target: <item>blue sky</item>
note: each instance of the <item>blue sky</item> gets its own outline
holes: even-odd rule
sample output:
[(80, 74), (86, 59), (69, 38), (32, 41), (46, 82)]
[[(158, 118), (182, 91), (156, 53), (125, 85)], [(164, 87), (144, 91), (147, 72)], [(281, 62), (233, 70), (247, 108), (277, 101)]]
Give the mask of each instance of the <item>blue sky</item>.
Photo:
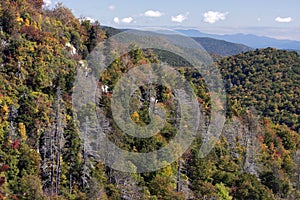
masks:
[[(72, 9), (74, 13), (77, 17), (83, 16), (98, 20), (101, 24), (116, 27), (139, 27), (143, 26), (160, 27), (172, 27), (195, 28), (207, 32), (222, 34), (233, 33), (251, 33), (286, 39), (295, 39), (300, 40), (300, 4), (299, 0), (251, 0), (246, 1), (240, 0), (186, 0), (182, 1), (160, 0), (74, 0), (59, 0), (66, 6)], [(52, 1), (51, 6), (55, 4), (54, 0)], [(51, 0), (45, 0), (50, 4)]]

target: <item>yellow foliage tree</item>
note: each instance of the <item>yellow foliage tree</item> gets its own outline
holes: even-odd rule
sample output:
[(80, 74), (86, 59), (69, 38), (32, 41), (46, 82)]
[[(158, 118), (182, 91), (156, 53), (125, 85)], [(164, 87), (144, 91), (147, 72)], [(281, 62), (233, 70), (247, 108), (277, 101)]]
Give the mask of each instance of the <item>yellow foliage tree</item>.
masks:
[(5, 104), (3, 105), (1, 110), (3, 111), (1, 111), (3, 114), (3, 118), (5, 121), (8, 117), (9, 111), (9, 107)]
[(27, 138), (26, 129), (25, 125), (23, 123), (19, 123), (18, 126), (18, 131), (22, 140), (25, 141), (26, 141)]
[(132, 120), (137, 123), (140, 121), (140, 117), (138, 113), (138, 112), (135, 111), (131, 116)]

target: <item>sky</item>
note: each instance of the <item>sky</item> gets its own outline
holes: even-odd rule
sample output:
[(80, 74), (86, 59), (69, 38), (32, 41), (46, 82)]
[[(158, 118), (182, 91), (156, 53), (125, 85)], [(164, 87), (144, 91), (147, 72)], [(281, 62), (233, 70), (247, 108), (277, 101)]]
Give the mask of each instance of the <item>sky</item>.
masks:
[[(155, 27), (174, 28), (182, 28), (186, 29), (190, 28), (197, 29), (203, 32), (221, 34), (246, 33), (268, 36), (281, 39), (289, 39), (300, 40), (300, 0), (294, 0), (236, 0), (179, 0), (175, 1), (167, 0), (90, 0), (60, 0), (66, 7), (70, 8), (77, 17), (84, 17), (97, 20), (103, 25), (119, 28)], [(44, 0), (48, 6), (52, 7), (56, 4), (55, 0)]]

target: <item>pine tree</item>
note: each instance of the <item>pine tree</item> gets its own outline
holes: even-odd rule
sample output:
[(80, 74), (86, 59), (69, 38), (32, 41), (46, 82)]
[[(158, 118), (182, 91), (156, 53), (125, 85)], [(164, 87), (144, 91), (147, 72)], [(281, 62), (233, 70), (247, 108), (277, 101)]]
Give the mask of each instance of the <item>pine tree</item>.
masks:
[(74, 187), (79, 187), (81, 184), (81, 179), (82, 171), (81, 173), (82, 163), (82, 161), (83, 163), (81, 151), (82, 153), (82, 148), (81, 139), (79, 138), (79, 134), (72, 117), (71, 116), (71, 110), (67, 110), (68, 115), (67, 124), (65, 128), (64, 134), (65, 142), (63, 153), (63, 158), (64, 162), (68, 163), (66, 167), (67, 167), (66, 172), (67, 170), (66, 175), (68, 178), (68, 185), (65, 186), (69, 189), (69, 193), (72, 194), (73, 192)]

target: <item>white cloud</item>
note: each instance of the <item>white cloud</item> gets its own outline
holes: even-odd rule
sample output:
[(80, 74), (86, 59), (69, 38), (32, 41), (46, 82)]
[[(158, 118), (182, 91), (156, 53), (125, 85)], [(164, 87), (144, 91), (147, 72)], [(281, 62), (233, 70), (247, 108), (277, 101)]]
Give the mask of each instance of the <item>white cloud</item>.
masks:
[(283, 18), (281, 17), (277, 17), (276, 16), (275, 21), (282, 23), (288, 23), (292, 21), (293, 19), (291, 17), (287, 17)]
[(126, 17), (128, 18), (123, 18), (121, 21), (124, 23), (130, 23), (134, 20), (133, 19), (132, 17)]
[(171, 20), (174, 22), (176, 22), (181, 23), (187, 19), (187, 13), (186, 15), (180, 14), (176, 16), (172, 16)]
[(131, 17), (124, 18), (120, 19), (118, 17), (114, 17), (113, 21), (114, 21), (115, 24), (125, 23), (129, 24), (129, 23), (133, 22), (134, 19)]
[(90, 21), (92, 23), (96, 22), (96, 20), (92, 18), (88, 17), (86, 17), (86, 20)]
[(115, 5), (111, 5), (107, 8), (111, 11), (114, 11), (116, 9)]
[(52, 4), (51, 0), (42, 0), (44, 1), (44, 5), (47, 7), (51, 5)]
[(120, 22), (119, 18), (117, 17), (116, 17), (113, 19), (114, 23), (119, 24)]
[(212, 24), (216, 23), (217, 21), (224, 20), (226, 19), (226, 15), (230, 14), (227, 12), (223, 13), (216, 11), (209, 11), (203, 14), (204, 19), (204, 23), (205, 22)]
[(145, 12), (144, 15), (144, 16), (149, 17), (160, 17), (165, 13), (163, 13), (159, 11), (158, 11), (149, 10)]

